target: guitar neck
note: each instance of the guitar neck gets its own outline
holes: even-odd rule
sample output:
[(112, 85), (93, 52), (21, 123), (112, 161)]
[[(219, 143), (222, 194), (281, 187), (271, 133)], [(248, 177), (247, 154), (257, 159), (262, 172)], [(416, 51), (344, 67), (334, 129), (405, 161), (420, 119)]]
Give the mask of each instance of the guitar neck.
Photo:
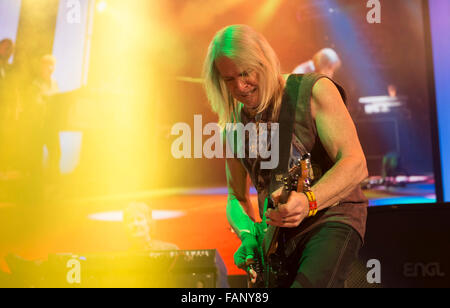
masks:
[[(272, 254), (277, 250), (278, 244), (278, 236), (280, 229), (281, 228), (269, 225), (266, 233), (264, 237), (263, 246), (263, 252), (265, 257), (266, 257)], [(290, 193), (288, 186), (284, 186), (286, 187), (283, 187), (282, 191), (278, 200), (278, 204), (283, 204), (287, 203)], [(272, 205), (273, 209), (277, 207)]]

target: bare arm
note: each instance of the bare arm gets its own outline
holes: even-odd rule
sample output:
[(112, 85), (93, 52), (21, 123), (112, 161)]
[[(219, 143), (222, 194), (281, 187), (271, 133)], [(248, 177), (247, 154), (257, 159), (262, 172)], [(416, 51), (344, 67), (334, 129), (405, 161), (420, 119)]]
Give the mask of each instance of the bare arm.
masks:
[[(316, 197), (319, 210), (330, 207), (343, 199), (361, 183), (368, 175), (364, 154), (357, 135), (356, 129), (352, 120), (336, 86), (328, 78), (321, 78), (313, 88), (313, 94), (311, 102), (312, 115), (315, 121), (319, 137), (328, 154), (335, 164), (319, 181), (312, 189)], [(305, 194), (293, 192), (286, 204), (280, 205), (278, 211), (269, 211), (268, 216), (271, 220), (268, 224), (286, 227), (294, 227), (299, 225), (304, 218), (308, 215), (309, 207)]]
[(329, 170), (313, 188), (315, 194), (318, 201), (319, 210), (335, 204), (349, 195), (368, 175), (366, 160), (360, 143), (357, 134), (355, 126), (336, 86), (328, 78), (322, 78), (316, 84), (313, 89), (312, 108), (312, 114), (315, 121), (319, 137), (330, 158), (335, 162), (334, 166)]
[(245, 232), (255, 234), (254, 227), (254, 222), (256, 218), (250, 199), (249, 186), (250, 188), (250, 180), (245, 169), (239, 160), (234, 158), (226, 159), (226, 171), (228, 190), (227, 211), (227, 217), (229, 222), (237, 234), (241, 239), (242, 232)]

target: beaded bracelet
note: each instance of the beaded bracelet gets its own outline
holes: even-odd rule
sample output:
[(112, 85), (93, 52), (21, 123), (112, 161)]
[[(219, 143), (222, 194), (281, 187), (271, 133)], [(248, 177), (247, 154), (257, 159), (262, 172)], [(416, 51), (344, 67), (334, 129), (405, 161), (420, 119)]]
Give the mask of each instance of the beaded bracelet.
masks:
[(316, 198), (314, 193), (310, 190), (305, 192), (304, 192), (308, 199), (309, 203), (309, 213), (308, 217), (312, 217), (316, 215), (318, 211), (318, 208)]

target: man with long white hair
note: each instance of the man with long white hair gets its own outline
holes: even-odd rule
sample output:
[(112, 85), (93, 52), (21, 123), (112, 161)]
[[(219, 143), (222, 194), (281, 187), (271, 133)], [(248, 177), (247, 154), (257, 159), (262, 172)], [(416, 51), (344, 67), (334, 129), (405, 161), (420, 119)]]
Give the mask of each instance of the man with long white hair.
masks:
[[(280, 149), (288, 146), (288, 160), (281, 159), (278, 167), (272, 171), (260, 168), (263, 157), (250, 158), (246, 150), (244, 158), (226, 158), (226, 171), (228, 187), (227, 219), (242, 242), (234, 257), (235, 264), (249, 273), (251, 287), (262, 277), (252, 266), (253, 259), (262, 259), (262, 267), (266, 266), (261, 250), (262, 240), (266, 235), (267, 228), (279, 227), (278, 248), (282, 255), (283, 271), (278, 271), (275, 284), (265, 282), (264, 286), (293, 287), (343, 287), (363, 241), (364, 236), (368, 202), (358, 185), (367, 177), (366, 161), (354, 125), (345, 105), (343, 89), (326, 76), (320, 74), (292, 75), (286, 80), (282, 77), (279, 60), (272, 48), (264, 37), (247, 25), (231, 25), (217, 32), (210, 44), (204, 66), (204, 76), (206, 93), (213, 109), (219, 115), (219, 124), (225, 128), (227, 123), (254, 123), (258, 125), (280, 123), (280, 142)], [(303, 192), (291, 191), (288, 199), (281, 195), (283, 189), (283, 177), (278, 174), (279, 169), (286, 171), (306, 153), (310, 153), (315, 179), (310, 190)], [(250, 197), (248, 176), (258, 192), (259, 215), (253, 212)], [(249, 139), (243, 136), (236, 141), (243, 144), (245, 149)], [(285, 119), (291, 119), (291, 124), (287, 125)], [(277, 202), (286, 198), (286, 202)], [(269, 209), (269, 204), (276, 205)]]

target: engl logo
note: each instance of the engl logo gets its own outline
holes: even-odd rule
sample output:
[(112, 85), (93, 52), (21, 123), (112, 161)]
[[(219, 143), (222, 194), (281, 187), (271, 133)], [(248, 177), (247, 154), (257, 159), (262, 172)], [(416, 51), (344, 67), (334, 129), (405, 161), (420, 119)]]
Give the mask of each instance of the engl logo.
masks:
[(440, 263), (436, 262), (426, 264), (421, 262), (415, 263), (409, 262), (404, 264), (403, 269), (403, 274), (404, 276), (409, 278), (426, 277), (445, 277), (445, 273), (441, 271)]

